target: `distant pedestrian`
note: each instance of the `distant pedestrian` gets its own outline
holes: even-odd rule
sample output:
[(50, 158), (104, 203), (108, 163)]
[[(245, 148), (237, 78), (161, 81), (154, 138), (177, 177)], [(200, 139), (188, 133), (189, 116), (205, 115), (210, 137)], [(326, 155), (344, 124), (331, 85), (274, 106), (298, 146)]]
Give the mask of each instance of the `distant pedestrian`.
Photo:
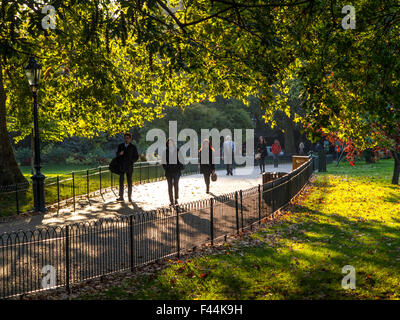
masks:
[(233, 175), (233, 171), (234, 157), (233, 157), (235, 149), (235, 145), (230, 136), (228, 135), (225, 140), (223, 144), (223, 154), (224, 162), (226, 166), (227, 174), (225, 175)]
[(305, 147), (303, 142), (301, 141), (299, 145), (299, 155), (303, 155), (302, 156), (305, 154)]
[(200, 173), (202, 173), (203, 174), (206, 186), (206, 193), (209, 193), (210, 185), (210, 180), (211, 174), (215, 172), (215, 165), (214, 156), (215, 152), (214, 149), (208, 139), (204, 139), (206, 140), (203, 140), (202, 145), (199, 151), (199, 159)]
[(126, 173), (128, 188), (128, 199), (131, 203), (132, 189), (132, 184), (133, 164), (138, 160), (139, 156), (136, 146), (132, 144), (132, 133), (124, 133), (124, 142), (118, 146), (117, 153), (117, 159), (120, 164), (122, 173), (120, 174), (119, 181), (119, 197), (116, 201), (124, 201), (124, 177)]
[(256, 160), (258, 160), (260, 168), (260, 172), (261, 174), (265, 172), (265, 159), (267, 155), (267, 145), (265, 140), (263, 136), (261, 136), (260, 135), (259, 140), (256, 146), (256, 157), (255, 155)]
[(180, 159), (184, 159), (183, 158), (174, 140), (170, 138), (166, 140), (166, 149), (163, 153), (162, 159), (162, 163), (167, 181), (168, 185), (168, 190), (170, 202), (171, 207), (178, 204), (179, 194), (179, 180), (181, 175), (181, 171), (185, 168)]
[(271, 151), (273, 155), (274, 161), (274, 167), (276, 168), (278, 167), (278, 163), (280, 152), (281, 154), (281, 147), (280, 143), (276, 138), (271, 148)]

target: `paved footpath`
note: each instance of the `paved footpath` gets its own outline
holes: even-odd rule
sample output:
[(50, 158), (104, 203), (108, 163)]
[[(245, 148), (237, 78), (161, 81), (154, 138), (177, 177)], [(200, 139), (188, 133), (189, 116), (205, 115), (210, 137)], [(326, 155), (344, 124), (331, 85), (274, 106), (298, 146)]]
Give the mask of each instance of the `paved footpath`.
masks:
[[(84, 221), (90, 221), (102, 218), (110, 218), (122, 215), (127, 215), (143, 211), (147, 211), (168, 206), (169, 202), (167, 187), (167, 181), (161, 181), (137, 185), (133, 187), (132, 203), (126, 202), (121, 203), (116, 201), (117, 190), (107, 192), (102, 195), (90, 198), (90, 205), (87, 199), (82, 201), (77, 205), (75, 213), (72, 206), (67, 206), (61, 209), (59, 213), (50, 212), (43, 215), (38, 215), (21, 217), (12, 221), (0, 223), (0, 233), (17, 231), (22, 230), (32, 230), (49, 226), (62, 226), (66, 224)], [(258, 167), (253, 168), (235, 168), (233, 176), (227, 176), (224, 170), (217, 171), (218, 177), (217, 182), (211, 182), (210, 194), (205, 194), (205, 185), (203, 176), (199, 174), (181, 177), (179, 185), (180, 204), (192, 201), (206, 199), (217, 195), (221, 195), (235, 191), (248, 189), (262, 183), (261, 176)], [(285, 163), (276, 168), (271, 165), (266, 165), (266, 172), (290, 172), (292, 168), (292, 163)]]

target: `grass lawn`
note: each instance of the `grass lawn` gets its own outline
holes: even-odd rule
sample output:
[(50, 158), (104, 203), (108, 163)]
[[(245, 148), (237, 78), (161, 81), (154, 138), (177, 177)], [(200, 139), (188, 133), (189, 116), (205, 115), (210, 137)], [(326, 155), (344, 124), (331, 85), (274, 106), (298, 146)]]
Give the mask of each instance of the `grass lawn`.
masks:
[[(376, 164), (370, 165), (359, 163), (354, 167), (344, 163), (337, 168), (335, 163), (328, 166), (328, 173), (318, 174), (311, 186), (278, 220), (261, 228), (257, 232), (246, 234), (231, 243), (224, 245), (214, 253), (191, 257), (190, 255), (182, 261), (170, 261), (162, 271), (145, 275), (137, 275), (124, 279), (120, 286), (108, 288), (95, 294), (83, 295), (79, 299), (400, 299), (400, 187), (390, 184), (393, 165), (392, 160), (383, 160)], [(346, 265), (354, 266), (356, 273), (356, 289), (343, 289), (341, 285), (344, 275), (341, 268)]]
[[(55, 177), (59, 176), (61, 180), (61, 178), (67, 178), (71, 177), (71, 172), (81, 171), (83, 170), (85, 171), (89, 168), (95, 168), (98, 166), (94, 165), (70, 165), (66, 164), (62, 165), (52, 164), (44, 164), (43, 166), (42, 164), (41, 172), (48, 178)], [(20, 166), (20, 168), (23, 174), (26, 178), (30, 179), (31, 175), (31, 167), (29, 166)]]

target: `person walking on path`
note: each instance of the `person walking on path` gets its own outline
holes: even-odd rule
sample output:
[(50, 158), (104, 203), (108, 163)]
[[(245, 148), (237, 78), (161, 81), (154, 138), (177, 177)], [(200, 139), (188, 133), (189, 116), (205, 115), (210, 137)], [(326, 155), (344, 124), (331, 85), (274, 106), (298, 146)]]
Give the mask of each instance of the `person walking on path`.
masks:
[(260, 168), (260, 172), (261, 174), (265, 172), (265, 159), (267, 155), (267, 145), (263, 136), (261, 136), (260, 135), (259, 140), (256, 146), (256, 153), (259, 163)]
[(305, 155), (305, 147), (303, 142), (301, 141), (299, 145), (299, 155), (301, 155), (301, 156)]
[(199, 151), (199, 159), (200, 173), (202, 173), (203, 174), (206, 186), (206, 193), (209, 193), (210, 185), (210, 178), (211, 174), (215, 172), (214, 149), (208, 139), (204, 139), (206, 140), (203, 140), (202, 145)]
[(278, 158), (281, 152), (281, 146), (278, 140), (276, 138), (274, 142), (274, 143), (271, 148), (271, 150), (273, 154), (274, 162), (274, 167), (277, 168), (278, 166)]
[(117, 151), (116, 155), (121, 167), (121, 172), (119, 179), (119, 197), (116, 201), (124, 201), (124, 177), (126, 173), (128, 188), (128, 199), (131, 203), (132, 189), (132, 184), (133, 164), (138, 160), (139, 156), (136, 146), (132, 144), (132, 133), (124, 133), (124, 143), (120, 144)]
[(234, 159), (233, 157), (235, 149), (235, 145), (230, 136), (228, 135), (225, 140), (223, 144), (223, 156), (224, 162), (226, 166), (227, 174), (225, 175), (233, 175), (233, 165)]
[(166, 149), (163, 154), (162, 159), (162, 163), (167, 181), (168, 185), (168, 190), (170, 202), (170, 206), (177, 205), (179, 197), (179, 180), (181, 175), (181, 171), (184, 169), (184, 166), (180, 160), (181, 158), (183, 162), (182, 154), (180, 152), (174, 140), (170, 138), (166, 142)]

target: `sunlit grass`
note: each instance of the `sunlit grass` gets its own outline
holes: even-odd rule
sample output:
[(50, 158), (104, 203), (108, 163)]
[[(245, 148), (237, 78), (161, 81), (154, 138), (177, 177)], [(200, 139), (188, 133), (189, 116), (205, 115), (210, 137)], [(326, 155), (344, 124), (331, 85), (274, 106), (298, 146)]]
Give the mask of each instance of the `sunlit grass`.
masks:
[[(318, 174), (311, 190), (277, 222), (239, 240), (232, 245), (228, 245), (219, 253), (171, 263), (162, 271), (153, 274), (126, 279), (121, 286), (105, 290), (94, 295), (80, 297), (87, 299), (266, 299), (400, 299), (400, 187), (389, 184), (393, 162), (385, 160), (373, 165), (359, 164), (354, 167), (344, 164), (334, 168), (335, 164), (328, 166), (328, 173)], [(341, 285), (343, 277), (342, 269), (344, 265), (353, 265), (356, 271), (356, 290), (344, 290)]]

